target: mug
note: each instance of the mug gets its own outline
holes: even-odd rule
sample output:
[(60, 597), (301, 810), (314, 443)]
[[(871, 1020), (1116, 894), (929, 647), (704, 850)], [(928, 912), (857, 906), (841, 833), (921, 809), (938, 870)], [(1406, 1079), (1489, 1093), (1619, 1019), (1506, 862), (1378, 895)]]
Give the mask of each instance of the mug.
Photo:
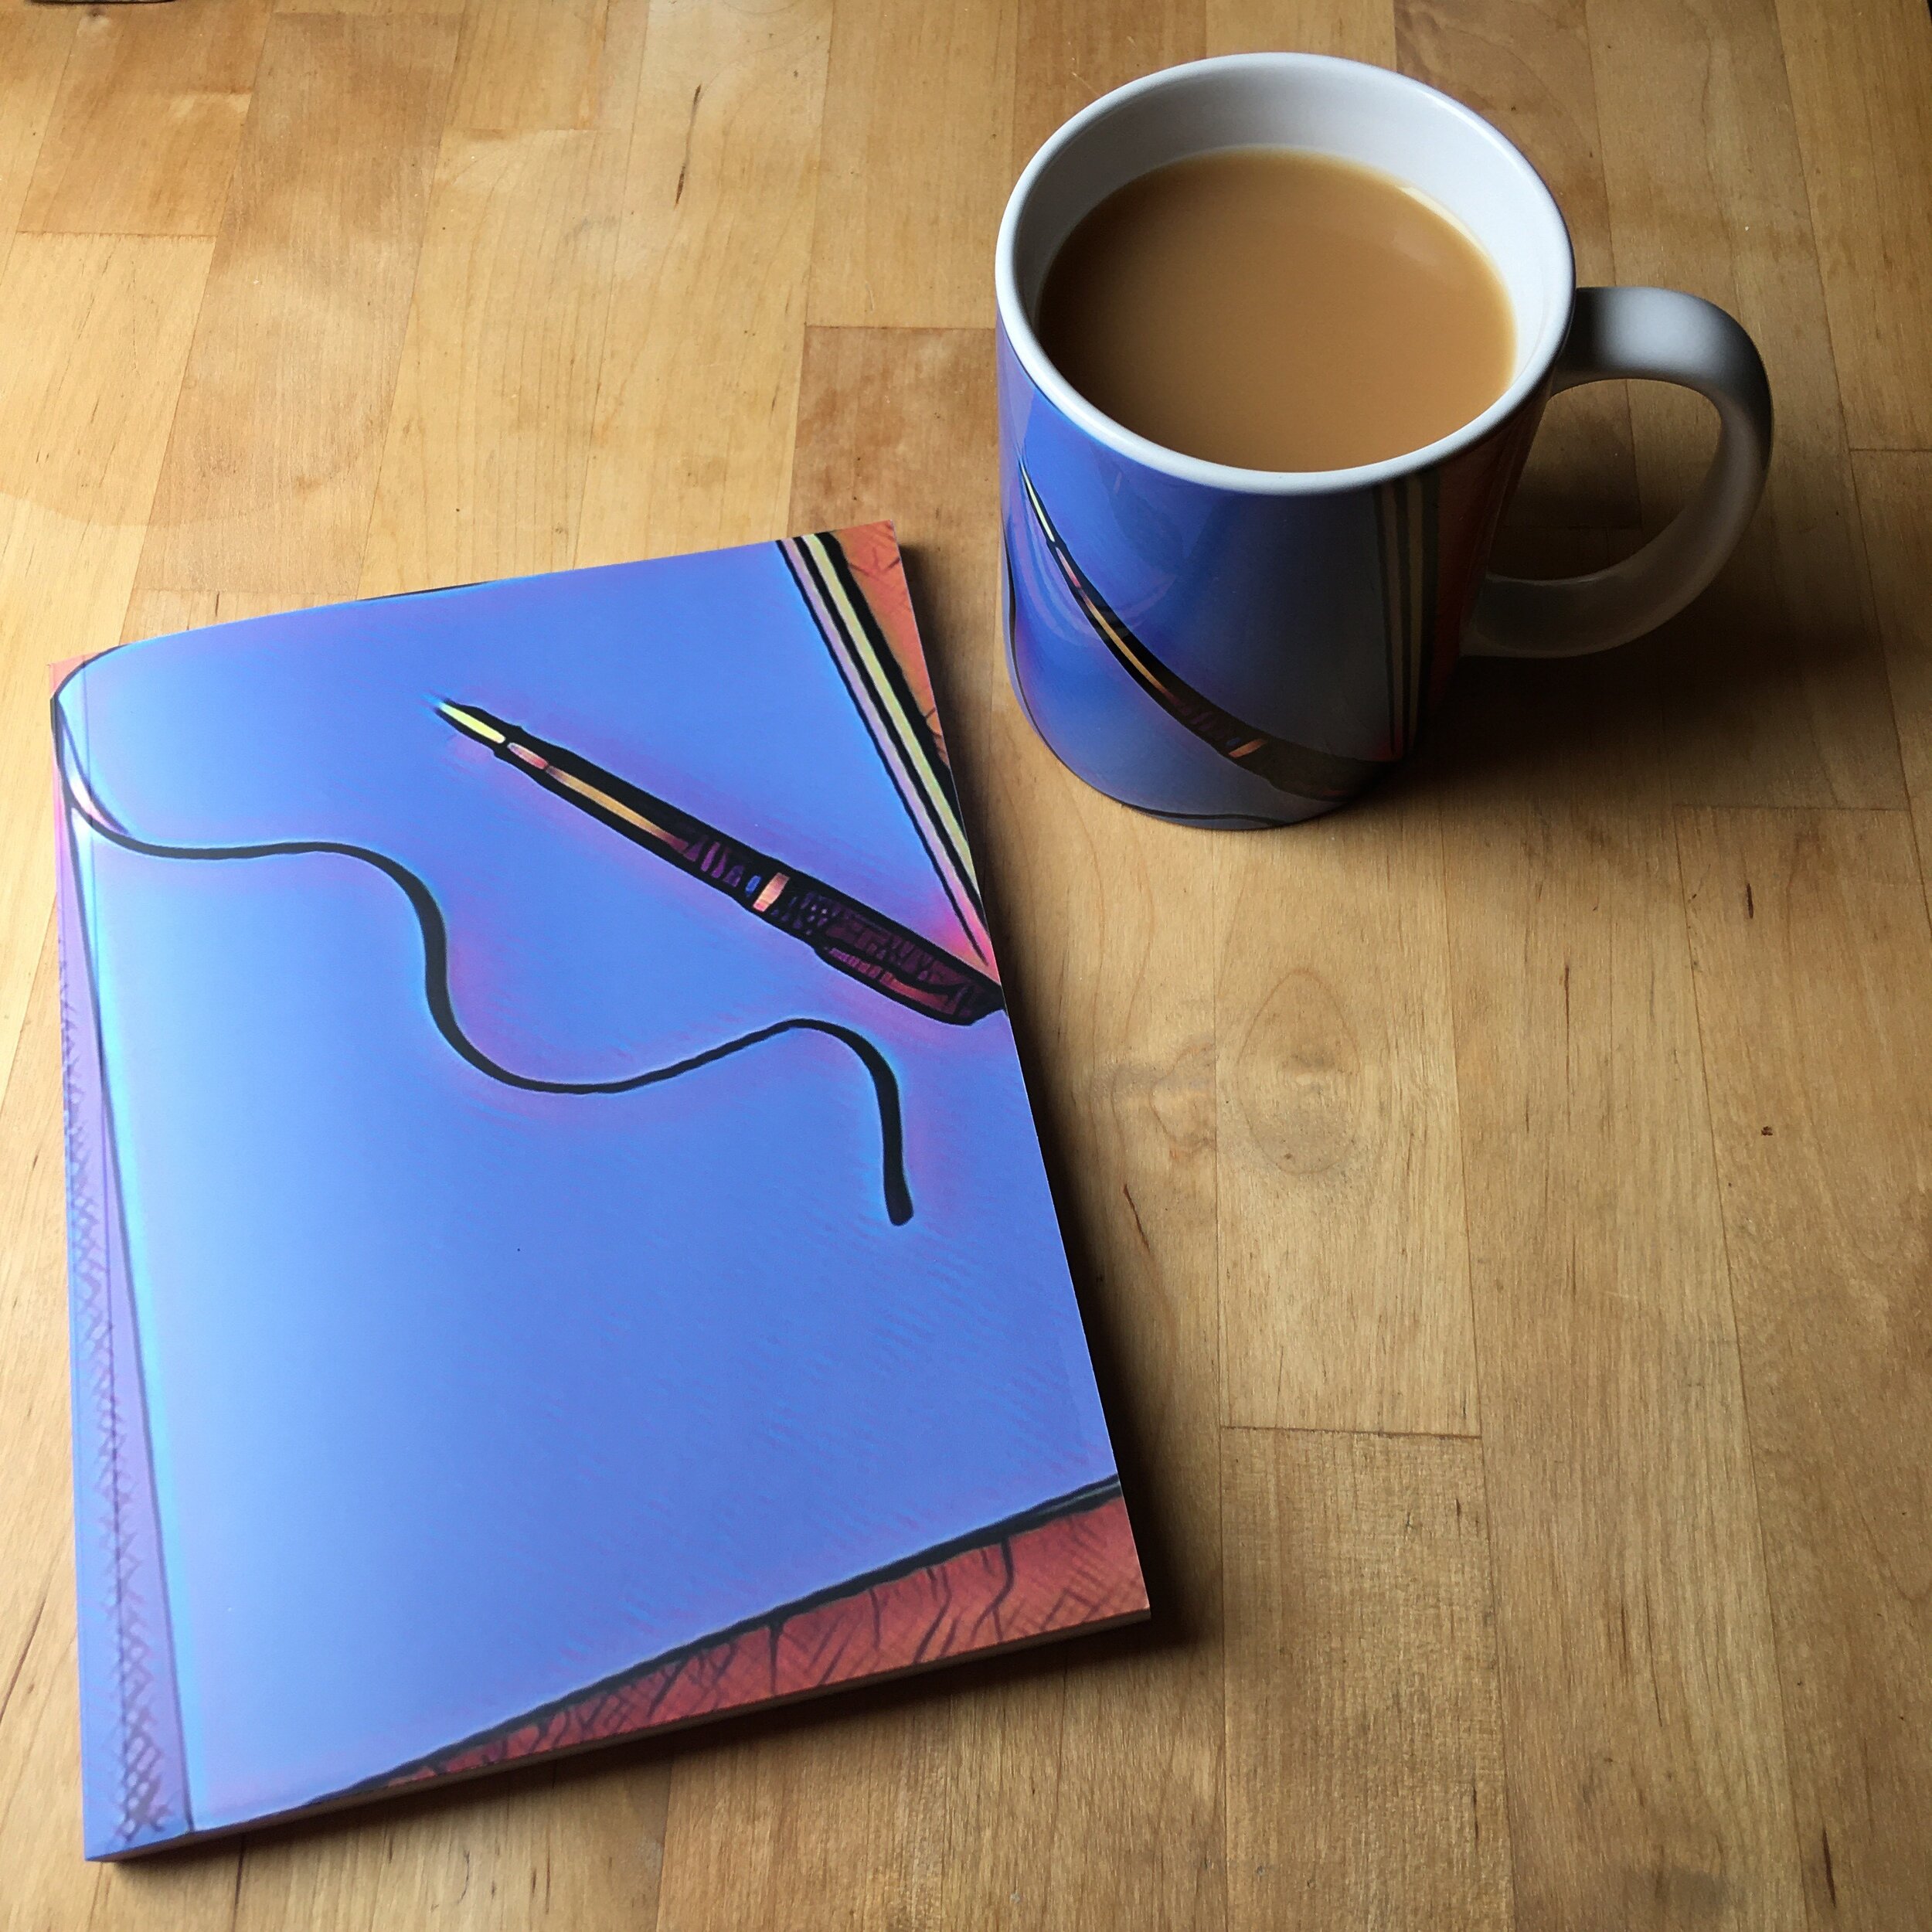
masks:
[[(1225, 828), (1292, 823), (1330, 811), (1363, 791), (1409, 752), (1460, 654), (1559, 657), (1605, 649), (1641, 635), (1682, 607), (1710, 581), (1738, 541), (1761, 494), (1770, 450), (1772, 407), (1761, 359), (1744, 330), (1723, 311), (1689, 294), (1645, 287), (1577, 287), (1568, 230), (1549, 192), (1524, 156), (1489, 124), (1442, 93), (1389, 71), (1330, 57), (1265, 53), (1212, 59), (1154, 73), (1099, 99), (1049, 138), (1014, 187), (998, 234), (996, 274), (1006, 651), (1013, 687), (1034, 728), (1078, 777), (1121, 801), (1175, 821)], [(1296, 473), (1236, 468), (1167, 450), (1114, 422), (1072, 388), (1044, 354), (1031, 320), (1049, 264), (1073, 226), (1107, 194), (1151, 168), (1200, 152), (1255, 145), (1309, 150), (1371, 165), (1416, 189), (1460, 221), (1485, 250), (1507, 290), (1516, 328), (1514, 376), (1502, 395), (1468, 424), (1412, 454), (1351, 468)], [(1696, 389), (1717, 407), (1719, 439), (1709, 472), (1676, 519), (1631, 558), (1589, 576), (1540, 582), (1485, 574), (1495, 530), (1550, 394), (1587, 382), (1658, 379)]]

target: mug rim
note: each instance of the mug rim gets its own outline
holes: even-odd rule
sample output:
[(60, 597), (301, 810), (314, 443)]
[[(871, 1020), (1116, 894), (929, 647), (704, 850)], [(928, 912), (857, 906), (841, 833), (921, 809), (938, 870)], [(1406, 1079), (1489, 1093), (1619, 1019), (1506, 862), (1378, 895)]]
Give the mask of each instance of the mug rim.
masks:
[[(1376, 485), (1445, 460), (1488, 436), (1522, 405), (1545, 381), (1568, 332), (1576, 287), (1573, 250), (1566, 224), (1546, 182), (1520, 150), (1485, 117), (1442, 91), (1393, 70), (1337, 56), (1287, 52), (1261, 52), (1214, 56), (1156, 70), (1102, 95), (1060, 126), (1043, 144), (1019, 177), (1005, 206), (995, 250), (995, 304), (1001, 326), (1022, 367), (1044, 396), (1088, 436), (1148, 469), (1203, 487), (1258, 495), (1302, 495)], [(1355, 83), (1385, 87), (1445, 109), (1502, 154), (1533, 203), (1547, 217), (1553, 248), (1544, 325), (1518, 374), (1489, 406), (1456, 430), (1415, 450), (1365, 464), (1314, 471), (1241, 468), (1185, 454), (1128, 429), (1079, 393), (1047, 356), (1019, 297), (1015, 256), (1019, 223), (1039, 178), (1073, 139), (1135, 98), (1169, 87), (1184, 77), (1257, 68), (1278, 72), (1342, 70)]]

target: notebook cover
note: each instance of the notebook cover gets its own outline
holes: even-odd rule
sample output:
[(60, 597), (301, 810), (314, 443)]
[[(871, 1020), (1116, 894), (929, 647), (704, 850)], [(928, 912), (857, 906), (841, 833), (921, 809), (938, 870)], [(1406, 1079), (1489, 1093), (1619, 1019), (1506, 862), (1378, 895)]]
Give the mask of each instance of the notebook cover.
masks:
[(1147, 1604), (891, 528), (879, 525), (739, 549), (291, 613), (127, 645), (73, 670), (55, 694), (84, 1820), (87, 1855), (110, 1856), (1145, 1613)]

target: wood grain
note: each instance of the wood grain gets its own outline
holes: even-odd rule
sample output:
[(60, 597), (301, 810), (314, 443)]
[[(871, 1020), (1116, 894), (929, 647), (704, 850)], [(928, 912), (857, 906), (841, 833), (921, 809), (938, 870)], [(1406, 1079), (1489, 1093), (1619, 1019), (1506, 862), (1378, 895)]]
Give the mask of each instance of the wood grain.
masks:
[(1341, 1434), (1272, 1433), (1235, 1428), (1223, 1436), (1223, 1485), (1230, 1680), (1253, 1692), (1229, 1700), (1230, 1921), (1245, 1927), (1291, 1923), (1309, 1932), (1508, 1928), (1515, 1924), (1480, 1446), (1475, 1442)]
[(216, 592), (139, 590), (128, 599), (118, 641), (124, 644), (199, 628), (217, 621), (218, 599)]
[(1213, 906), (1196, 834), (1141, 818), (1087, 791), (1055, 763), (1020, 717), (996, 660), (986, 662), (991, 712), (973, 832), (993, 889), (994, 932), (1019, 1017), (1018, 1029), (1154, 1607), (1150, 1637), (1102, 1657), (1067, 1659), (1060, 1707), (1018, 1685), (961, 1738), (957, 1784), (977, 1801), (954, 1828), (974, 1862), (947, 1896), (944, 1924), (1011, 1922), (1043, 1932), (1134, 1924), (1208, 1928), (1223, 1923), (1221, 1540), (1211, 1415), (1219, 1397), (1214, 1294), (1216, 1175), (1211, 963), (1198, 937), (1210, 929)]
[(1617, 1927), (1795, 1928), (1802, 1920), (1777, 1679), (1672, 822), (1651, 746), (1657, 714), (1642, 659), (1616, 655), (1559, 668), (1500, 667), (1465, 684), (1441, 770), (1452, 993), (1519, 1913), (1526, 1924), (1565, 1923), (1587, 1913)]
[(892, 0), (841, 0), (825, 107), (823, 173), (814, 240), (810, 318), (815, 324), (943, 327), (990, 325), (993, 318), (991, 264), (998, 223), (1010, 181), (1018, 0), (987, 0), (978, 5), (906, 6)]
[(355, 17), (392, 17), (427, 19), (461, 16), (467, 12), (468, 0), (277, 0), (277, 12), (281, 14), (308, 14)]
[(466, 12), (447, 125), (451, 130), (502, 133), (608, 126), (628, 133), (634, 112), (644, 9), (634, 0), (566, 0), (536, 9), (518, 0), (474, 0)]
[(577, 558), (590, 564), (781, 535), (787, 498), (831, 13), (827, 0), (795, 0), (753, 12), (658, 0), (651, 6)]
[(613, 281), (628, 142), (613, 133), (559, 131), (508, 135), (447, 134), (437, 167), (383, 461), (364, 549), (359, 588), (365, 596), (476, 580), (483, 577), (566, 568), (573, 561)]
[(1440, 837), (1434, 799), (1406, 789), (1289, 837), (1225, 841), (1216, 852), (1218, 1221), (1226, 1420), (1234, 1425), (1474, 1434), (1478, 1414), (1445, 933)]
[(1932, 452), (1859, 453), (1854, 460), (1867, 558), (1886, 660), (1903, 774), (1914, 818), (1921, 864), (1932, 851), (1932, 605), (1925, 588), (1932, 580)]
[[(1662, 633), (1658, 648), (1668, 667), (1671, 750), (1678, 798), (1701, 804), (1893, 805), (1903, 800), (1858, 537), (1855, 505), (1806, 192), (1771, 0), (1623, 0), (1588, 17), (1618, 279), (1687, 288), (1728, 308), (1752, 332), (1767, 365), (1777, 415), (1777, 443), (1765, 502), (1753, 529), (1716, 586)], [(1632, 391), (1645, 523), (1654, 527), (1685, 496), (1709, 458), (1709, 409), (1683, 392), (1642, 384)]]
[(1131, 0), (1098, 9), (1079, 0), (1020, 0), (1012, 168), (1015, 175), (1057, 126), (1099, 96), (1145, 73), (1202, 56), (1205, 49), (1205, 0)]
[(1397, 64), (1393, 0), (1206, 0), (1206, 39), (1209, 54), (1283, 49), (1334, 56), (1390, 67)]
[(213, 236), (219, 224), (269, 16), (269, 0), (175, 0), (165, 5), (92, 9), (81, 17), (20, 221), (23, 229), (36, 231)]
[(74, 38), (78, 17), (50, 9), (20, 7), (0, 13), (0, 247), (15, 229), (31, 182)]
[(1849, 5), (1825, 0), (1778, 0), (1777, 15), (1809, 196), (1848, 434), (1854, 447), (1932, 447), (1932, 395), (1924, 376), (1932, 347), (1932, 269), (1923, 241), (1932, 216), (1932, 15), (1912, 0), (1866, 0)]
[(369, 1928), (430, 1926), (462, 1932), (504, 1932), (504, 1928), (629, 1928), (654, 1923), (663, 1842), (665, 1771), (662, 1764), (633, 1761), (587, 1771), (582, 1765), (545, 1767), (446, 1798), (403, 1803), (328, 1823), (251, 1838), (240, 1853), (223, 1923), (237, 1932), (278, 1932), (294, 1924)]
[(172, 589), (247, 589), (341, 597), (354, 594), (392, 399), (454, 53), (454, 30), (440, 22), (286, 15), (272, 22), (162, 473), (140, 578), (145, 587)]
[[(315, 1927), (1234, 1928), (1407, 1924), (1636, 1931), (1927, 1925), (1932, 1775), (1927, 1457), (1932, 804), (1932, 406), (1927, 386), (1932, 22), (1915, 0), (179, 0), (152, 9), (0, 6), (0, 1929), (256, 1932)], [(46, 662), (131, 639), (376, 590), (692, 548), (883, 515), (899, 520), (1154, 1603), (1151, 1627), (117, 1869), (80, 1859), (45, 712)], [(1112, 84), (1194, 54), (1274, 46), (1399, 64), (1492, 117), (1553, 182), (1590, 277), (1692, 287), (1741, 316), (1771, 367), (1781, 438), (1767, 505), (1734, 566), (1663, 638), (1586, 665), (1467, 666), (1412, 773), (1328, 825), (1225, 840), (1140, 818), (1074, 781), (1020, 719), (1000, 653), (988, 259), (1011, 179), (1055, 124)], [(1706, 458), (1700, 406), (1649, 385), (1565, 399), (1542, 437), (1505, 540), (1525, 568), (1594, 565), (1662, 521)]]
[(1790, 1757), (1811, 1922), (1871, 1931), (1917, 1922), (1932, 1898), (1932, 1470), (1922, 1450), (1932, 1437), (1932, 956), (1910, 820), (1903, 813), (1696, 813), (1680, 818), (1685, 890), (1780, 1661), (1790, 1722)]

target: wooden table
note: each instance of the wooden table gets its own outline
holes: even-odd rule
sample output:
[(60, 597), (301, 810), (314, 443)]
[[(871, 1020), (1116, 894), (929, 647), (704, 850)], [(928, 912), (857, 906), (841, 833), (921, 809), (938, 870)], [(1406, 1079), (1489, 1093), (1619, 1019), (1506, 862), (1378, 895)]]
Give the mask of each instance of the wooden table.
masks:
[[(0, 1924), (8, 1927), (696, 1927), (1896, 1928), (1932, 1924), (1932, 956), (1920, 860), (1932, 798), (1932, 29), (1922, 0), (356, 0), (36, 9), (4, 0), (0, 22)], [(879, 513), (898, 518), (950, 719), (1158, 1611), (1152, 1628), (119, 1869), (78, 1853), (58, 1072), (43, 699), (46, 661), (159, 631), (305, 603), (745, 540)], [(990, 247), (1015, 168), (1055, 123), (1107, 86), (1206, 50), (1309, 47), (1400, 66), (1492, 115), (1545, 171), (1573, 224), (1584, 278), (1675, 284), (1729, 306), (1762, 344), (1780, 413), (1778, 460), (1756, 531), (1716, 589), (1651, 644), (1573, 666), (1470, 668), (1413, 773), (1336, 819), (1281, 835), (1213, 837), (1144, 820), (1083, 789), (1029, 736), (1004, 685), (996, 640)], [(1681, 497), (1708, 444), (1698, 406), (1674, 393), (1597, 389), (1556, 408), (1509, 539), (1515, 556), (1565, 568), (1628, 547)]]

